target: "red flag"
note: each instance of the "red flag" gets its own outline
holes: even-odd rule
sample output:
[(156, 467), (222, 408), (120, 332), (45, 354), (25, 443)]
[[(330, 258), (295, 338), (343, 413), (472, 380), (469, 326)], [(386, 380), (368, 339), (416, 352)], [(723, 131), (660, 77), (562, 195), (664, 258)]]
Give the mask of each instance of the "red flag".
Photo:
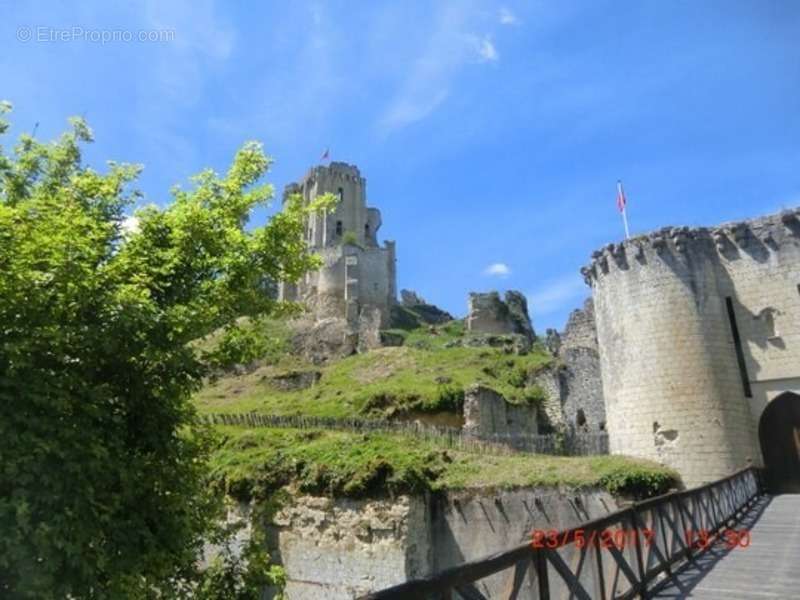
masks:
[(324, 161), (329, 159), (329, 150), (327, 147), (322, 155), (321, 160)]
[(617, 188), (618, 186), (617, 205), (619, 212), (624, 212), (626, 207), (627, 202), (622, 185), (621, 181), (618, 181)]

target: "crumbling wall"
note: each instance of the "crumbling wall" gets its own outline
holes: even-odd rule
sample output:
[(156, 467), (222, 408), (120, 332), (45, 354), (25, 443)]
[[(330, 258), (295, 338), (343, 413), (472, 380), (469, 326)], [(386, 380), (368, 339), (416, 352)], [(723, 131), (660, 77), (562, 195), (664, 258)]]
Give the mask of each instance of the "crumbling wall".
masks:
[(557, 358), (552, 365), (534, 376), (532, 381), (544, 389), (548, 397), (543, 407), (544, 416), (543, 425), (561, 430), (590, 431), (606, 430), (606, 416), (600, 360), (598, 349), (593, 301), (588, 298), (583, 308), (574, 310), (570, 315), (563, 334), (548, 329), (548, 349)]
[(555, 363), (530, 376), (529, 385), (538, 385), (544, 391), (545, 399), (540, 408), (538, 418), (538, 432), (543, 434), (566, 430), (567, 426), (564, 415), (563, 404), (565, 393), (564, 389), (565, 385), (562, 375), (563, 368), (560, 364)]
[(575, 348), (586, 348), (598, 350), (596, 326), (594, 312), (594, 304), (593, 299), (589, 298), (585, 301), (582, 309), (575, 309), (570, 314), (563, 335), (560, 336), (560, 349)]
[(504, 301), (497, 291), (486, 293), (470, 293), (468, 304), (469, 311), (466, 320), (467, 330), (474, 333), (479, 333), (500, 335), (505, 334), (520, 334), (532, 341), (535, 336), (528, 312), (527, 303), (524, 296), (520, 292), (510, 291), (506, 292)]
[[(290, 600), (350, 600), (371, 591), (375, 591), (498, 552), (530, 540), (532, 530), (565, 529), (618, 510), (617, 500), (605, 491), (594, 489), (573, 491), (550, 488), (526, 488), (510, 491), (476, 490), (421, 496), (402, 496), (389, 500), (357, 500), (299, 496), (279, 512), (267, 530), (272, 559), (283, 565), (287, 576), (286, 597)], [(483, 579), (470, 587), (488, 598), (499, 598), (508, 583), (510, 571)], [(519, 597), (532, 597), (531, 572), (525, 578)], [(551, 585), (560, 586), (559, 581), (553, 580)], [(554, 593), (563, 592), (558, 586)]]
[(537, 407), (526, 404), (516, 405), (508, 403), (502, 395), (483, 385), (477, 384), (468, 388), (465, 392), (463, 409), (464, 421), (464, 432), (479, 439), (491, 440), (507, 444), (512, 447), (523, 446), (522, 438), (537, 433)]
[(560, 357), (564, 366), (561, 372), (562, 382), (562, 407), (565, 422), (572, 428), (579, 431), (601, 431), (606, 429), (606, 415), (600, 366), (599, 354), (595, 349), (580, 347), (562, 349)]
[(432, 549), (430, 539), (428, 505), (426, 497), (404, 495), (393, 499), (377, 500), (336, 499), (310, 496), (297, 496), (276, 514), (267, 531), (273, 561), (283, 566), (287, 575), (286, 596), (289, 600), (350, 600), (371, 591), (387, 587), (430, 573)]
[(392, 325), (404, 328), (416, 327), (425, 324), (439, 324), (449, 322), (455, 318), (447, 312), (428, 302), (422, 297), (412, 290), (404, 289), (400, 291), (401, 305), (393, 308), (397, 309), (393, 314), (393, 321)]

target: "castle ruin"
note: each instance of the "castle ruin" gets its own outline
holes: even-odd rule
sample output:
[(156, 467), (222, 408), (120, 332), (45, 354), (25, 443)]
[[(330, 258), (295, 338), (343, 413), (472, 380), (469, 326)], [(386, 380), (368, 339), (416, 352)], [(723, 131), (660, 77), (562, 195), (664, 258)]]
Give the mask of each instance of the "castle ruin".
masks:
[[(572, 314), (563, 337), (550, 330), (546, 343), (558, 360), (534, 379), (549, 395), (541, 425), (561, 430), (608, 431), (611, 452), (656, 460), (677, 469), (687, 487), (720, 478), (751, 463), (798, 473), (794, 486), (800, 489), (800, 210), (791, 210), (760, 218), (712, 227), (670, 227), (607, 246), (593, 254), (591, 264), (582, 271), (594, 299)], [(306, 203), (327, 192), (340, 197), (335, 210), (311, 216), (305, 226), (309, 250), (322, 256), (323, 266), (296, 284), (280, 283), (279, 299), (304, 302), (314, 323), (310, 346), (323, 355), (347, 340), (344, 353), (383, 345), (381, 334), (406, 304), (420, 304), (422, 300), (406, 291), (402, 307), (396, 303), (396, 262), (394, 241), (379, 246), (380, 210), (366, 206), (366, 182), (355, 166), (338, 162), (312, 168), (300, 182), (288, 185), (284, 195), (299, 194)], [(497, 294), (471, 294), (467, 328), (469, 332), (519, 333), (533, 340), (530, 324), (521, 332), (514, 305), (527, 315), (524, 299), (513, 295), (504, 304)]]
[(562, 335), (552, 329), (547, 331), (546, 346), (557, 360), (540, 373), (534, 375), (534, 381), (546, 391), (548, 400), (543, 407), (546, 425), (553, 429), (577, 432), (600, 432), (606, 429), (606, 415), (593, 302), (588, 298), (583, 308), (572, 310)]
[(688, 487), (721, 478), (751, 463), (800, 474), (800, 299), (800, 211), (794, 210), (747, 221), (706, 228), (667, 228), (595, 251), (591, 264), (582, 271), (592, 289), (611, 451), (657, 460), (677, 469)]
[(291, 194), (299, 194), (305, 204), (325, 193), (333, 193), (340, 199), (334, 211), (311, 215), (306, 224), (306, 240), (309, 251), (318, 254), (324, 262), (318, 271), (309, 273), (297, 284), (282, 282), (279, 286), (279, 299), (304, 302), (318, 322), (330, 318), (343, 318), (356, 329), (359, 319), (379, 321), (379, 327), (386, 327), (389, 321), (391, 310), (396, 301), (396, 266), (395, 243), (388, 240), (383, 247), (378, 244), (377, 234), (382, 222), (380, 210), (366, 206), (366, 182), (356, 166), (341, 162), (331, 162), (329, 166), (315, 166), (298, 182), (287, 185), (284, 192), (284, 203)]

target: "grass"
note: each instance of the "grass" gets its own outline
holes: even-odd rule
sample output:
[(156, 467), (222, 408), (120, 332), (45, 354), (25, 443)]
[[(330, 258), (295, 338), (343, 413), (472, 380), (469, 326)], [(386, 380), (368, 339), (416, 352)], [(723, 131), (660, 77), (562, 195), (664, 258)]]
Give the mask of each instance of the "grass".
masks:
[[(553, 359), (540, 347), (526, 355), (507, 354), (501, 347), (468, 347), (454, 344), (465, 337), (462, 323), (456, 321), (439, 326), (395, 331), (404, 336), (404, 346), (390, 347), (352, 356), (318, 367), (305, 363), (297, 357), (285, 354), (278, 361), (269, 361), (250, 373), (225, 376), (207, 386), (196, 395), (196, 403), (200, 412), (236, 412), (253, 411), (274, 414), (290, 414), (339, 417), (360, 416), (393, 418), (422, 413), (459, 413), (465, 388), (475, 383), (481, 383), (494, 389), (512, 403), (539, 402), (544, 398), (542, 390), (527, 385), (528, 374), (549, 364)], [(271, 378), (292, 371), (321, 370), (321, 380), (313, 386), (302, 390), (279, 391), (271, 383)]]
[[(488, 455), (447, 450), (431, 441), (390, 434), (358, 434), (336, 431), (219, 427), (222, 439), (212, 458), (211, 483), (236, 499), (268, 501), (287, 486), (302, 493), (333, 496), (362, 497), (481, 488), (515, 488), (532, 486), (581, 488), (602, 487), (616, 494), (644, 497), (665, 491), (676, 482), (676, 474), (655, 464), (618, 456), (560, 457), (541, 455)], [(540, 346), (525, 355), (512, 354), (501, 347), (471, 347), (461, 322), (454, 321), (443, 325), (402, 328), (391, 332), (403, 338), (403, 346), (383, 348), (316, 367), (288, 353), (288, 330), (282, 322), (267, 323), (271, 349), (252, 371), (242, 374), (226, 374), (205, 386), (194, 398), (200, 412), (260, 412), (273, 414), (342, 417), (423, 417), (459, 427), (465, 387), (479, 382), (494, 389), (512, 403), (539, 402), (545, 398), (541, 389), (528, 385), (529, 375), (552, 363), (552, 357)], [(278, 390), (272, 381), (276, 376), (312, 370), (321, 371), (320, 382), (303, 390)], [(215, 338), (201, 341), (203, 350), (214, 350)]]
[(539, 455), (496, 456), (443, 450), (431, 442), (386, 434), (357, 434), (331, 431), (276, 429), (242, 429), (231, 427), (219, 427), (223, 439), (212, 460), (212, 483), (239, 500), (266, 499), (283, 486), (292, 485), (300, 492), (318, 495), (360, 497), (481, 488), (508, 489), (531, 486), (581, 488), (602, 487), (613, 493), (642, 498), (665, 492), (678, 481), (675, 472), (650, 462), (618, 456), (562, 457)]

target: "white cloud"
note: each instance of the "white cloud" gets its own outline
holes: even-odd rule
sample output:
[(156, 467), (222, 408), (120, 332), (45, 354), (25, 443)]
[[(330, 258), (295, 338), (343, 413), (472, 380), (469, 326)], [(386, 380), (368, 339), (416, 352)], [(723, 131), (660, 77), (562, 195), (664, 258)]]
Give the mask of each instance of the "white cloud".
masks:
[(483, 272), (484, 275), (503, 278), (508, 277), (511, 273), (511, 269), (507, 264), (503, 263), (493, 263), (485, 268)]
[(499, 23), (503, 25), (510, 26), (518, 25), (520, 22), (516, 15), (507, 8), (504, 7), (499, 10), (498, 17)]
[(478, 52), (482, 62), (494, 62), (499, 59), (499, 55), (492, 41), (487, 36), (480, 41)]
[(528, 303), (532, 312), (539, 315), (546, 315), (562, 309), (577, 306), (577, 301), (588, 294), (588, 289), (578, 273), (563, 276), (553, 280), (528, 295)]
[(488, 26), (484, 19), (479, 21), (480, 13), (472, 10), (465, 4), (444, 4), (434, 18), (432, 30), (422, 32), (420, 43), (411, 59), (406, 61), (405, 74), (378, 123), (380, 129), (385, 133), (424, 119), (441, 106), (450, 95), (452, 87), (460, 72), (470, 65), (493, 62), (499, 60), (499, 54), (489, 35), (480, 35), (476, 32)]
[(450, 92), (446, 88), (429, 92), (418, 89), (398, 97), (386, 113), (383, 120), (383, 124), (386, 128), (390, 129), (404, 126), (423, 119), (433, 112), (441, 103), (445, 101)]
[(168, 93), (173, 101), (192, 102), (201, 93), (208, 78), (209, 68), (225, 62), (231, 57), (236, 41), (236, 30), (222, 17), (223, 9), (213, 0), (184, 0), (166, 3), (149, 0), (143, 5), (143, 19), (149, 29), (173, 32), (174, 40), (164, 44), (159, 53), (155, 54), (156, 60), (148, 66), (158, 79), (159, 91)]

